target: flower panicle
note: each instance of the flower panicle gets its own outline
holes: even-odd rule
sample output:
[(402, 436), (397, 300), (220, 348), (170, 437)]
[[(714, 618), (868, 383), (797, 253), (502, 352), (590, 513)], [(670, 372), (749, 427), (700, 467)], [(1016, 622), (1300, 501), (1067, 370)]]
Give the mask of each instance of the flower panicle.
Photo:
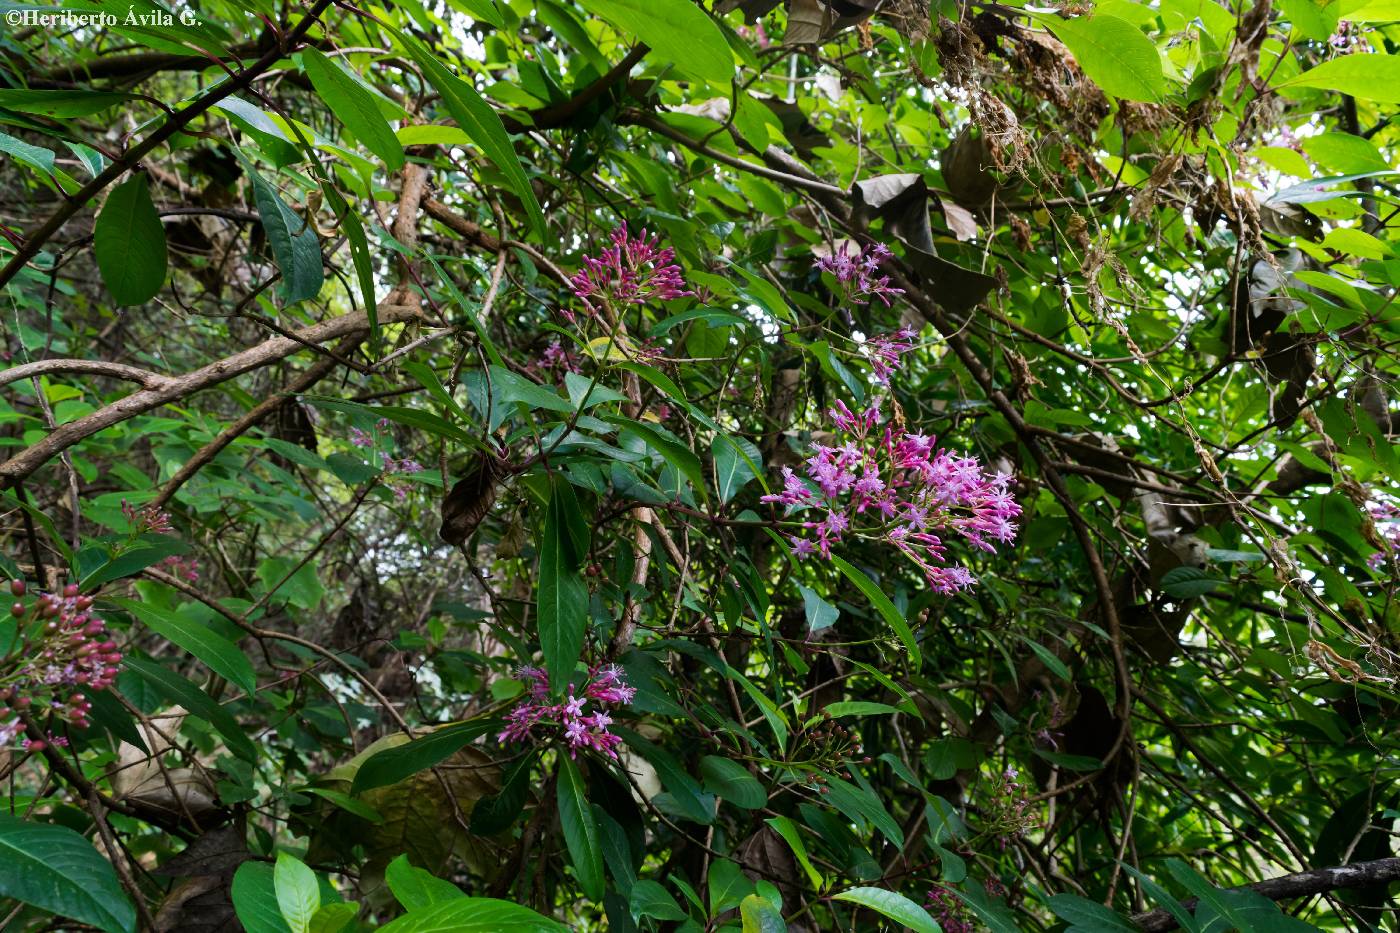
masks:
[[(109, 688), (119, 673), (122, 653), (109, 635), (104, 621), (92, 612), (93, 597), (82, 595), (77, 584), (69, 584), (58, 594), (41, 593), (30, 605), (18, 600), (10, 609), (19, 630), (8, 655), (0, 660), (0, 746), (8, 745), (25, 730), (24, 717), (49, 717), (80, 729), (89, 727), (90, 702), (81, 690), (98, 691)], [(19, 599), (27, 593), (25, 581), (15, 580), (10, 583), (11, 594)], [(45, 740), (25, 740), (25, 748), (36, 751), (45, 747)], [(50, 738), (48, 742), (63, 744), (61, 739)]]
[(904, 290), (890, 285), (890, 277), (879, 272), (883, 263), (893, 255), (883, 243), (872, 243), (862, 248), (858, 253), (851, 254), (849, 241), (843, 241), (828, 255), (817, 259), (814, 264), (815, 268), (833, 275), (847, 299), (859, 303), (868, 303), (871, 298), (878, 298), (886, 307), (890, 306), (892, 297), (904, 294)]
[(829, 413), (835, 427), (852, 438), (841, 445), (816, 445), (804, 466), (804, 478), (785, 467), (782, 491), (763, 497), (763, 501), (791, 508), (811, 506), (821, 517), (802, 521), (802, 533), (788, 536), (798, 558), (816, 554), (830, 559), (832, 548), (853, 533), (883, 541), (899, 550), (918, 567), (933, 590), (950, 595), (974, 586), (976, 579), (966, 567), (950, 562), (946, 542), (950, 536), (959, 537), (975, 549), (994, 554), (998, 545), (1014, 542), (1021, 508), (1010, 492), (1011, 475), (990, 471), (977, 459), (938, 447), (932, 436), (896, 432), (890, 427), (877, 431), (881, 412), (875, 403), (858, 415), (839, 400)]
[[(615, 664), (594, 667), (580, 697), (571, 684), (562, 702), (552, 704), (547, 673), (542, 668), (527, 666), (519, 668), (517, 676), (527, 684), (526, 696), (506, 715), (506, 727), (498, 733), (497, 741), (511, 743), (561, 738), (574, 758), (580, 750), (591, 751), (616, 760), (622, 739), (609, 729), (613, 721), (608, 708), (631, 704), (637, 690), (627, 684), (623, 670)], [(590, 702), (595, 708), (589, 711)]]
[[(645, 304), (652, 301), (663, 301), (697, 295), (687, 285), (672, 248), (660, 246), (660, 238), (644, 229), (634, 237), (623, 225), (610, 234), (611, 245), (603, 249), (595, 256), (584, 256), (582, 268), (568, 279), (571, 290), (591, 315), (597, 313), (596, 303), (602, 301), (620, 306)], [(564, 312), (566, 319), (572, 320), (572, 313)]]

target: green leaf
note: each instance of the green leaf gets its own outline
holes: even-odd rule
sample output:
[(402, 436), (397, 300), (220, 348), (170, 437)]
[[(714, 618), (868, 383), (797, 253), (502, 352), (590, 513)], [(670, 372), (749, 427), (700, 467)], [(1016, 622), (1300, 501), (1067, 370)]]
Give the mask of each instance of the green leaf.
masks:
[(1172, 876), (1190, 893), (1199, 899), (1200, 905), (1209, 905), (1216, 914), (1242, 933), (1250, 933), (1257, 928), (1228, 900), (1222, 895), (1226, 893), (1215, 886), (1180, 859), (1173, 858), (1167, 860), (1166, 865)]
[(814, 590), (802, 584), (797, 585), (803, 598), (804, 610), (808, 626), (808, 633), (814, 633), (829, 627), (835, 623), (840, 615), (839, 610), (824, 599)]
[(662, 921), (677, 922), (685, 921), (688, 915), (671, 894), (658, 882), (647, 878), (636, 882), (633, 886), (629, 902), (630, 910), (634, 918), (649, 917)]
[(309, 933), (340, 933), (353, 923), (359, 912), (359, 905), (355, 903), (337, 902), (322, 905), (312, 919), (309, 929)]
[(307, 786), (297, 788), (297, 792), (317, 796), (354, 815), (371, 823), (379, 823), (383, 821), (383, 815), (369, 805), (346, 794), (329, 788)]
[(116, 599), (114, 601), (140, 620), (147, 628), (193, 655), (217, 674), (237, 686), (250, 696), (256, 693), (256, 676), (249, 660), (236, 645), (203, 624), (134, 600)]
[(606, 415), (604, 419), (638, 435), (651, 448), (661, 455), (666, 462), (677, 469), (692, 485), (699, 494), (703, 495), (706, 488), (700, 459), (689, 447), (648, 424), (620, 416)]
[(127, 655), (123, 660), (124, 667), (134, 672), (157, 692), (169, 700), (184, 707), (192, 714), (207, 721), (224, 737), (233, 753), (249, 763), (257, 759), (257, 750), (236, 718), (191, 681), (156, 662)]
[(809, 881), (814, 889), (820, 891), (823, 886), (823, 879), (812, 864), (799, 828), (790, 818), (781, 816), (768, 819), (764, 821), (786, 841), (806, 874)]
[(511, 404), (519, 404), (531, 409), (542, 409), (570, 413), (574, 411), (572, 403), (560, 396), (556, 391), (537, 384), (500, 366), (492, 366), (489, 371), (491, 379), (491, 388), (498, 402), (504, 405)]
[(740, 905), (742, 933), (785, 933), (788, 929), (780, 911), (770, 900), (757, 894), (744, 898)]
[(872, 792), (835, 776), (827, 778), (827, 802), (854, 821), (866, 820), (870, 823), (895, 845), (902, 848), (904, 844), (904, 834), (898, 822), (893, 818), (879, 798)]
[(711, 450), (715, 467), (716, 487), (721, 503), (727, 503), (741, 489), (756, 476), (761, 468), (761, 454), (752, 443), (744, 439), (721, 435), (712, 439)]
[(168, 557), (188, 553), (190, 549), (188, 545), (174, 537), (147, 533), (139, 537), (133, 545), (118, 552), (113, 558), (84, 577), (79, 585), (84, 592), (90, 592), (105, 583), (133, 575), (158, 563)]
[(318, 237), (308, 220), (299, 216), (285, 203), (272, 184), (263, 178), (245, 157), (244, 167), (253, 187), (254, 200), (282, 279), (282, 295), (289, 304), (313, 298), (319, 294), (324, 281), (321, 250)]
[(464, 897), (454, 900), (438, 902), (420, 910), (414, 910), (380, 927), (377, 933), (568, 933), (568, 928), (525, 907), (508, 902), (489, 898)]
[(164, 229), (150, 197), (147, 178), (144, 174), (137, 174), (111, 191), (97, 219), (94, 229), (94, 252), (103, 281), (118, 306), (138, 305), (149, 301), (159, 290), (165, 281), (168, 264), (168, 253)]
[(32, 905), (50, 913), (88, 924), (110, 933), (129, 933), (136, 930), (136, 914), (109, 862), (101, 856), (87, 839), (67, 827), (28, 822), (6, 812), (0, 812), (0, 895)]
[(885, 715), (903, 712), (899, 708), (883, 703), (867, 701), (842, 701), (829, 704), (824, 708), (824, 712), (835, 718), (847, 716)]
[(472, 809), (470, 827), (472, 832), (479, 835), (491, 835), (501, 832), (510, 827), (521, 813), (529, 796), (529, 779), (537, 754), (528, 754), (512, 765), (498, 793), (481, 798)]
[(1139, 928), (1121, 917), (1104, 905), (1073, 894), (1059, 894), (1050, 898), (1048, 904), (1055, 915), (1071, 923), (1070, 930), (1074, 933), (1136, 933)]
[(373, 265), (370, 257), (368, 242), (361, 220), (337, 190), (323, 179), (322, 188), (326, 203), (330, 206), (350, 246), (352, 260), (363, 303), (370, 326), (372, 342), (376, 353), (381, 338), (373, 278)]
[(312, 919), (321, 906), (321, 896), (315, 873), (304, 863), (285, 852), (279, 852), (274, 866), (274, 888), (280, 913), (292, 933), (309, 933)]
[(733, 54), (719, 27), (697, 6), (689, 0), (580, 0), (582, 6), (627, 34), (634, 36), (653, 50), (658, 57), (675, 63), (682, 71), (715, 83), (728, 85), (734, 74)]
[(1065, 20), (1054, 17), (1044, 17), (1045, 24), (1070, 50), (1086, 75), (1106, 93), (1122, 99), (1140, 101), (1157, 101), (1162, 99), (1166, 88), (1160, 55), (1154, 43), (1138, 27), (1123, 19), (1107, 14)]
[(1198, 933), (1199, 927), (1189, 910), (1159, 884), (1136, 868), (1120, 862), (1124, 870), (1138, 881), (1149, 899), (1170, 913), (1185, 933)]
[(711, 755), (701, 758), (700, 769), (705, 790), (743, 809), (758, 809), (766, 805), (768, 796), (762, 784), (740, 764), (726, 758)]
[(391, 860), (385, 871), (385, 880), (394, 896), (406, 910), (412, 911), (424, 908), (436, 903), (465, 897), (464, 893), (455, 885), (409, 863), (406, 855), (402, 854)]
[(922, 907), (906, 897), (893, 891), (872, 887), (856, 887), (834, 895), (834, 899), (857, 904), (875, 911), (919, 933), (939, 933), (939, 927)]
[(1163, 575), (1161, 579), (1160, 588), (1166, 595), (1179, 599), (1195, 598), (1214, 591), (1222, 582), (1213, 578), (1200, 569), (1188, 565), (1174, 568)]
[(247, 861), (238, 866), (231, 887), (231, 897), (236, 914), (247, 933), (290, 933), (290, 928), (282, 916), (275, 888), (274, 867), (264, 862)]
[(503, 124), (493, 108), (482, 98), (470, 84), (454, 75), (417, 40), (401, 33), (399, 37), (428, 80), (438, 92), (452, 117), (484, 153), (505, 175), (513, 191), (525, 206), (536, 234), (542, 238), (546, 235), (544, 217), (528, 178), (523, 170)]
[(754, 891), (754, 882), (745, 875), (737, 863), (727, 860), (716, 860), (711, 865), (707, 883), (709, 898), (709, 916), (714, 917), (737, 906)]
[(25, 164), (42, 172), (47, 176), (55, 173), (54, 152), (45, 148), (29, 144), (13, 136), (0, 132), (0, 151)]
[(537, 593), (537, 613), (540, 639), (550, 683), (555, 691), (561, 691), (573, 672), (582, 651), (588, 618), (589, 592), (579, 568), (582, 557), (571, 540), (568, 529), (579, 513), (579, 506), (571, 485), (560, 476), (556, 476), (546, 514), (540, 548), (539, 582)]
[(922, 664), (922, 656), (913, 633), (904, 617), (883, 592), (866, 574), (840, 557), (832, 556), (832, 562), (866, 597), (896, 633), (910, 655), (912, 667), (917, 670)]
[(496, 719), (464, 723), (443, 727), (411, 741), (375, 753), (362, 762), (356, 772), (352, 784), (352, 794), (357, 795), (374, 788), (395, 784), (414, 774), (437, 765), (482, 735), (492, 731), (500, 725)]
[(1322, 63), (1292, 78), (1275, 85), (1275, 90), (1295, 87), (1314, 88), (1340, 92), (1360, 99), (1384, 103), (1400, 103), (1400, 56), (1380, 54), (1349, 54)]
[(1327, 172), (1340, 174), (1367, 173), (1375, 171), (1387, 171), (1391, 169), (1390, 163), (1371, 140), (1347, 133), (1333, 132), (1303, 139), (1301, 143), (1303, 150)]
[(604, 893), (603, 859), (598, 837), (598, 829), (581, 775), (572, 759), (561, 754), (556, 796), (560, 823), (576, 878), (585, 895), (592, 901), (601, 901)]
[(348, 74), (337, 64), (313, 47), (302, 50), (302, 61), (308, 77), (330, 112), (341, 122), (371, 151), (381, 158), (391, 170), (398, 171), (405, 163), (403, 147), (394, 134), (373, 96), (354, 78)]
[(82, 90), (36, 90), (0, 88), (0, 108), (19, 112), (43, 115), (56, 118), (82, 117), (97, 113), (132, 99), (133, 95), (123, 93)]

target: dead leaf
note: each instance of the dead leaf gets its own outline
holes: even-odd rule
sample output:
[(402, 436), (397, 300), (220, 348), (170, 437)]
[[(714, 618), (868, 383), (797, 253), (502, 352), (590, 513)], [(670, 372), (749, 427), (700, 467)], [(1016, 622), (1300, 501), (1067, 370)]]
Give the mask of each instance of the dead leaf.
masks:
[(442, 502), (439, 537), (445, 542), (452, 545), (460, 545), (472, 534), (487, 514), (496, 500), (498, 469), (494, 459), (483, 453), (477, 459), (465, 477), (454, 485)]
[(938, 202), (943, 212), (946, 224), (957, 240), (962, 241), (971, 241), (977, 239), (979, 232), (976, 220), (971, 212), (959, 205), (949, 200), (939, 198)]

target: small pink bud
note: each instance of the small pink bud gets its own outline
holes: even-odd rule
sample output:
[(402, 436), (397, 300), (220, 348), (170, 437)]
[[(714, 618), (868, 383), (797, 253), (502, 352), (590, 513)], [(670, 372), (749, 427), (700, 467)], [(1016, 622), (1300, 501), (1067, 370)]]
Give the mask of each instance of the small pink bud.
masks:
[(25, 613), (25, 605), (16, 601), (11, 608), (11, 615), (17, 618), (22, 617)]
[(16, 579), (10, 581), (9, 588), (12, 595), (18, 597), (25, 595), (26, 589), (25, 581)]
[(64, 598), (76, 598), (79, 594), (79, 588), (77, 584), (68, 584), (63, 591)]

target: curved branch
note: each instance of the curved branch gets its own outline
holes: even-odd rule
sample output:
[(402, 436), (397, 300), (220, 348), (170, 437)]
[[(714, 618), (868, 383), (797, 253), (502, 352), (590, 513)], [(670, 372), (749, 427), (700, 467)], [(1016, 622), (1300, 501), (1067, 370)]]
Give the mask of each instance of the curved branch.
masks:
[[(10, 489), (53, 457), (99, 431), (286, 357), (308, 345), (318, 344), (369, 330), (368, 320), (363, 311), (340, 316), (293, 333), (291, 337), (277, 337), (182, 376), (168, 378), (157, 387), (142, 389), (75, 421), (60, 426), (41, 441), (20, 452), (0, 466), (0, 489)], [(417, 307), (390, 305), (378, 308), (380, 324), (405, 322), (420, 317)]]
[[(1310, 870), (1282, 876), (1244, 886), (1235, 890), (1249, 890), (1275, 901), (1315, 895), (1337, 890), (1360, 888), (1386, 884), (1400, 880), (1400, 858), (1385, 858), (1334, 867)], [(1179, 928), (1177, 920), (1165, 908), (1132, 916), (1132, 920), (1147, 933), (1162, 933)], [(1183, 902), (1183, 906), (1194, 911), (1197, 901), (1192, 899)]]
[(138, 383), (148, 389), (157, 389), (169, 382), (169, 377), (136, 367), (118, 363), (83, 359), (47, 359), (11, 367), (0, 373), (0, 387), (28, 378), (58, 373), (71, 373), (101, 376)]

